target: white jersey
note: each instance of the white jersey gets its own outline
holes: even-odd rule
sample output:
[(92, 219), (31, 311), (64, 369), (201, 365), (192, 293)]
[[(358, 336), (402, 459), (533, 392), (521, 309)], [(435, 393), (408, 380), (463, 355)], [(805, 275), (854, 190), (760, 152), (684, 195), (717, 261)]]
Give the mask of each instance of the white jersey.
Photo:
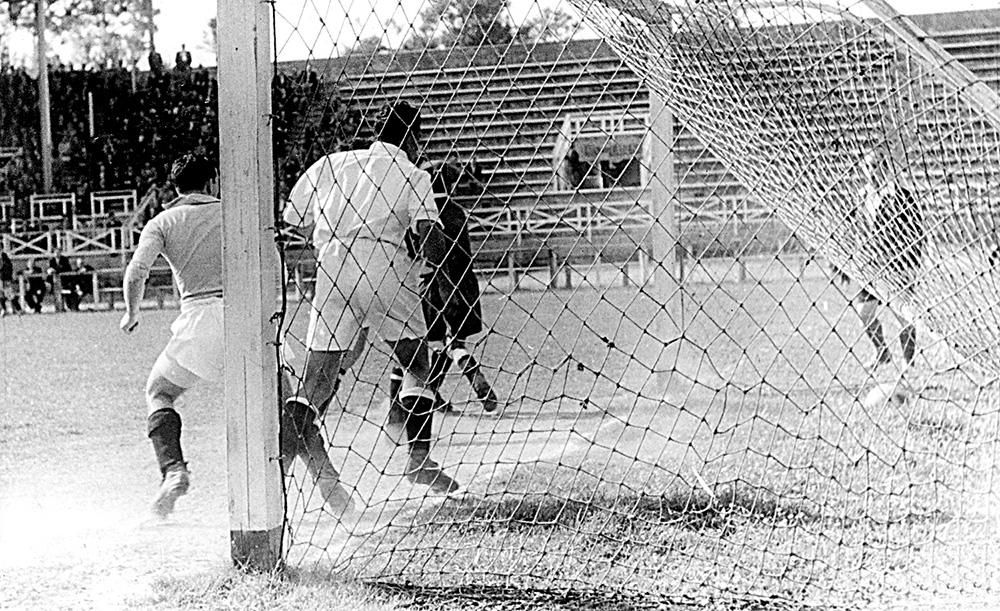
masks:
[(416, 167), (400, 148), (383, 142), (376, 142), (367, 149), (335, 153), (318, 160), (299, 179), (293, 188), (284, 215), (285, 222), (297, 226), (315, 225), (312, 238), (321, 258), (326, 254), (335, 254), (343, 244), (353, 253), (373, 242), (394, 245), (405, 252), (405, 235), (421, 220), (438, 221), (438, 214), (429, 173)]

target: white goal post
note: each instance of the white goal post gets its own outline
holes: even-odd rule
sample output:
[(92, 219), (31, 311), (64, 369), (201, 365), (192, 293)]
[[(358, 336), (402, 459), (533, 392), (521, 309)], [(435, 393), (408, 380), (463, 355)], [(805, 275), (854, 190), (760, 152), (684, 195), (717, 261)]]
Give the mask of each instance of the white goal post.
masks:
[(274, 344), (278, 255), (274, 242), (267, 237), (273, 234), (273, 162), (271, 132), (271, 81), (272, 75), (271, 4), (257, 0), (218, 0), (218, 54), (220, 170), (221, 198), (223, 202), (223, 243), (225, 307), (225, 344), (224, 401), (227, 417), (228, 485), (232, 560), (240, 568), (267, 571), (281, 566), (284, 501), (278, 455), (278, 423), (277, 366)]

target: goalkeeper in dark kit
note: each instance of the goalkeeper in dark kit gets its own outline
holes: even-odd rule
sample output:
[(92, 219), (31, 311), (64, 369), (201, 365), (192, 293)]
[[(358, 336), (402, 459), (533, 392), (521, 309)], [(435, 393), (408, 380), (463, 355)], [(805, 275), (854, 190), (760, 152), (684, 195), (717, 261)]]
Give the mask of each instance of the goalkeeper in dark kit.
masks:
[[(439, 391), (445, 375), (453, 363), (458, 366), (471, 385), (485, 412), (494, 412), (498, 405), (497, 397), (476, 359), (466, 347), (466, 340), (483, 331), (483, 326), (479, 284), (473, 269), (471, 243), (468, 232), (468, 215), (454, 195), (469, 188), (468, 181), (475, 181), (470, 174), (453, 163), (437, 161), (422, 167), (432, 175), (435, 200), (448, 244), (448, 255), (438, 270), (429, 270), (425, 277), (425, 290), (422, 302), (423, 311), (428, 330), (427, 341), (432, 350), (429, 386), (435, 391), (438, 411), (455, 411), (450, 403), (441, 398)], [(390, 375), (390, 425), (402, 417), (397, 399), (404, 371), (396, 366)]]

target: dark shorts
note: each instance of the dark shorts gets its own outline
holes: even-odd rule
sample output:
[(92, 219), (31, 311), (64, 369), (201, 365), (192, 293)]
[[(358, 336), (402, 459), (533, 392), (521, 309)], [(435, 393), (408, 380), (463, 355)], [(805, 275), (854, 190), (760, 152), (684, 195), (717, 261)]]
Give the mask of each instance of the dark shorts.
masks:
[(481, 332), (483, 328), (482, 316), (479, 301), (479, 287), (474, 275), (469, 274), (472, 285), (465, 281), (459, 287), (458, 295), (453, 296), (447, 304), (437, 290), (428, 290), (422, 300), (422, 307), (427, 328), (427, 341), (445, 341), (450, 338), (463, 340)]

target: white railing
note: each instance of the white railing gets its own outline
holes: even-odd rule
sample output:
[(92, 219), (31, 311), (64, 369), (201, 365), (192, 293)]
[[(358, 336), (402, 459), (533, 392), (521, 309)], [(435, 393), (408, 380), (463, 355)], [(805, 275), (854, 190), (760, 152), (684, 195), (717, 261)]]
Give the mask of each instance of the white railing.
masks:
[(0, 226), (6, 227), (13, 217), (15, 202), (13, 195), (0, 195)]
[(58, 231), (29, 234), (6, 234), (1, 237), (4, 251), (12, 258), (25, 258), (46, 257), (59, 247)]
[(120, 227), (109, 228), (66, 230), (56, 230), (41, 232), (6, 234), (0, 236), (4, 251), (14, 258), (22, 259), (48, 256), (58, 249), (68, 256), (107, 255), (120, 255), (132, 252), (138, 240), (139, 230)]
[(70, 217), (75, 207), (77, 196), (73, 193), (57, 193), (53, 194), (32, 194), (29, 198), (31, 219), (40, 222), (60, 222)]
[(83, 214), (73, 215), (74, 228), (78, 229), (107, 221), (110, 215), (114, 215), (116, 221), (121, 224), (135, 212), (137, 205), (137, 194), (135, 190), (119, 190), (115, 191), (108, 191), (94, 192), (90, 194), (89, 209)]

